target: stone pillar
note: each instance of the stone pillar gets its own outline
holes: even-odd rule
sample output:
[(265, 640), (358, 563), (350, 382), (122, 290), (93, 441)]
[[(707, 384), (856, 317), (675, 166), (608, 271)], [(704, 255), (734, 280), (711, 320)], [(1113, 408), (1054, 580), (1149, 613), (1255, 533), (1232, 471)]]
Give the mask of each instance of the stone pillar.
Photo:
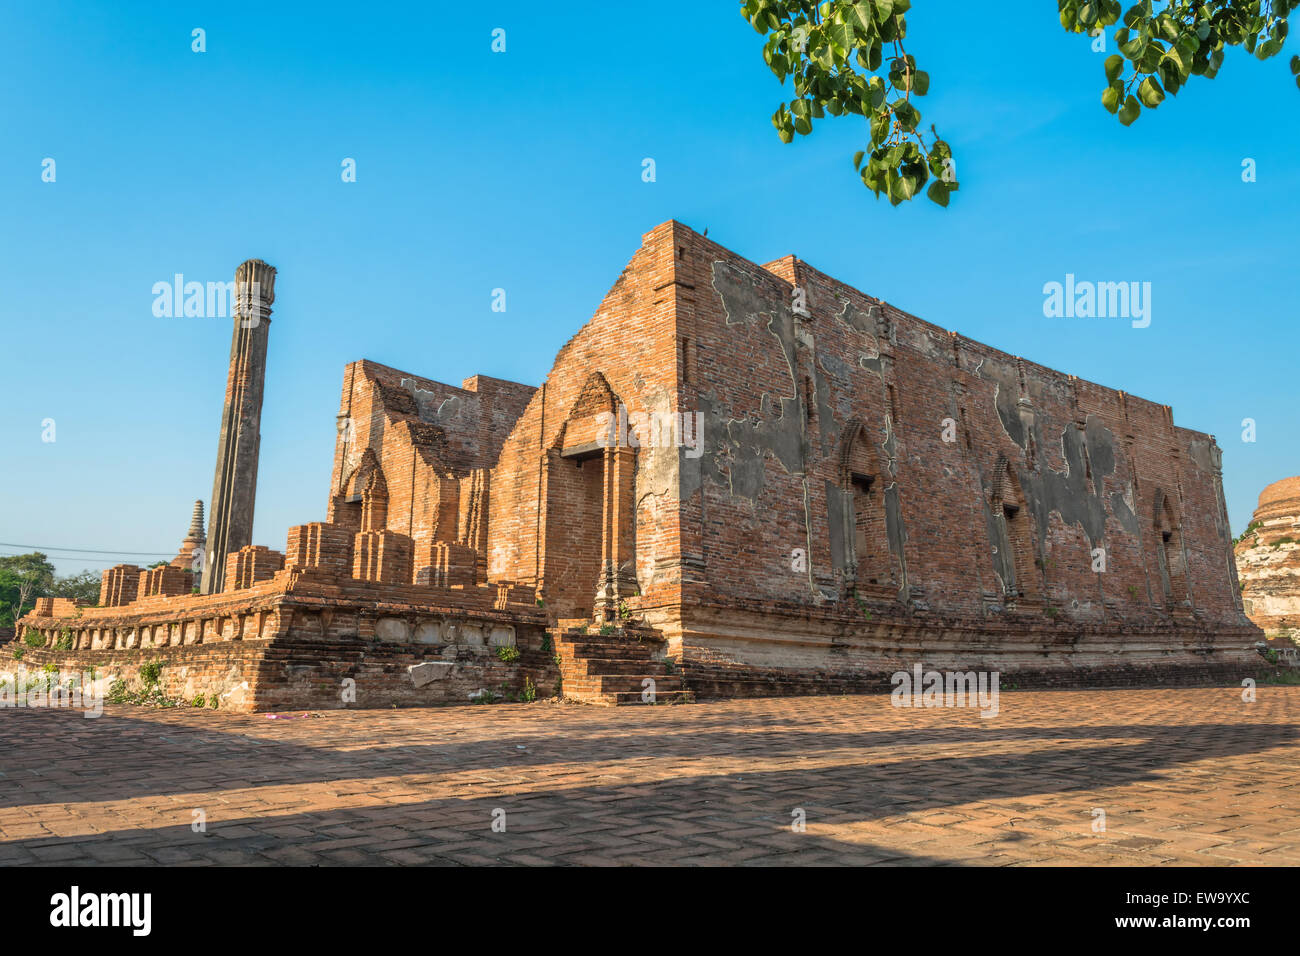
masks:
[(251, 545), (260, 437), (260, 421), (263, 397), (267, 346), (276, 270), (261, 260), (244, 261), (235, 272), (234, 327), (226, 393), (218, 447), (201, 590), (206, 594), (222, 591), (228, 555)]
[(633, 448), (620, 446), (604, 449), (604, 488), (601, 579), (596, 598), (597, 604), (607, 609), (615, 608), (620, 599), (637, 595), (639, 591), (636, 578), (635, 557), (635, 483), (636, 454)]

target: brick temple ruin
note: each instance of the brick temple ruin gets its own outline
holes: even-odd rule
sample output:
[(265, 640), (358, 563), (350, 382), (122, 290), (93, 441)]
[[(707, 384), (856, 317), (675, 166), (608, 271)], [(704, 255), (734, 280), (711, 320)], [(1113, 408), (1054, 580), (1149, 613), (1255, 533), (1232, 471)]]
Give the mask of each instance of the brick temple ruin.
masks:
[[(890, 688), (890, 674), (922, 662), (927, 668), (1014, 672), (1020, 686), (1235, 679), (1251, 665), (1260, 631), (1244, 615), (1221, 480), (1220, 452), (1212, 436), (1175, 426), (1170, 408), (1039, 366), (937, 327), (831, 278), (793, 256), (758, 266), (674, 221), (653, 228), (590, 320), (564, 345), (540, 388), (477, 375), (455, 387), (363, 360), (346, 366), (324, 520), (291, 528), (283, 552), (251, 543), (261, 389), (275, 271), (254, 259), (237, 272), (239, 300), (200, 594), (184, 562), (150, 570), (122, 565), (106, 571), (99, 608), (45, 598), (20, 625), (47, 638), (31, 660), (132, 675), (142, 662), (163, 658), (165, 685), (178, 695), (215, 694), (235, 710), (446, 703), (529, 687), (602, 704), (706, 696), (857, 692)], [(191, 532), (179, 556), (204, 551)]]

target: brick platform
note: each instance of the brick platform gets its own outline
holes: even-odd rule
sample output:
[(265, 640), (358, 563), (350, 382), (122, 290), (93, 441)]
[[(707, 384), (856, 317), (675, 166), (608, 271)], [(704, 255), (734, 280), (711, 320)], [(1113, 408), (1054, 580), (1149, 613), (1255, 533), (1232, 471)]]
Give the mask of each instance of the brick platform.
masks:
[[(1240, 688), (1030, 692), (1003, 692), (999, 716), (984, 720), (972, 709), (895, 709), (887, 696), (766, 699), (611, 710), (560, 704), (500, 705), (433, 711), (347, 711), (291, 720), (190, 710), (154, 711), (115, 705), (94, 721), (71, 711), (0, 710), (0, 864), (184, 864), (869, 864), (1300, 865), (1300, 687), (1260, 687), (1256, 703), (1243, 703)], [(806, 833), (791, 832), (794, 809), (807, 812)], [(190, 830), (195, 808), (206, 811), (206, 833)], [(1094, 809), (1105, 810), (1107, 832), (1093, 833)], [(492, 832), (493, 810), (505, 810), (506, 832)]]

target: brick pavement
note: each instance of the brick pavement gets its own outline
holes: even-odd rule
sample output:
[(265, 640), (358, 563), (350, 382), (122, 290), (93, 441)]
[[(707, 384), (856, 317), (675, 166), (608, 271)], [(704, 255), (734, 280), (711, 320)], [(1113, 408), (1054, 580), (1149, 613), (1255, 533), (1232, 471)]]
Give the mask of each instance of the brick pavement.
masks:
[[(1129, 864), (1300, 864), (1300, 687), (1260, 687), (1256, 703), (1242, 702), (1239, 688), (1004, 692), (998, 717), (984, 720), (973, 710), (892, 708), (887, 696), (766, 699), (614, 710), (550, 703), (412, 710), (326, 712), (293, 721), (198, 710), (159, 711), (115, 705), (94, 721), (68, 710), (0, 710), (0, 864), (707, 864)], [(807, 814), (805, 832), (790, 829), (796, 808)], [(1092, 832), (1095, 809), (1105, 810), (1106, 831)], [(207, 816), (204, 833), (191, 829), (196, 808)], [(504, 811), (505, 832), (493, 832), (494, 811)]]

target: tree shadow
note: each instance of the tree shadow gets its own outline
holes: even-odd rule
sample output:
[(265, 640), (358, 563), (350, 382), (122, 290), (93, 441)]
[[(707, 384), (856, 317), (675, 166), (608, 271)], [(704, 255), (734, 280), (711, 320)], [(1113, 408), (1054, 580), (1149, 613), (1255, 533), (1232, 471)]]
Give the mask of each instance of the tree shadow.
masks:
[[(1087, 831), (1089, 805), (1072, 806), (1066, 795), (1157, 780), (1161, 772), (1187, 763), (1259, 753), (1295, 742), (1300, 729), (1288, 724), (1112, 724), (1059, 727), (937, 727), (831, 732), (814, 729), (707, 730), (685, 723), (682, 733), (613, 734), (569, 734), (512, 721), (498, 738), (340, 750), (200, 727), (106, 715), (92, 722), (70, 712), (33, 711), (0, 724), (0, 751), (5, 757), (3, 806), (106, 801), (261, 786), (348, 781), (363, 788), (367, 780), (403, 774), (506, 770), (600, 763), (646, 766), (646, 761), (701, 761), (717, 755), (754, 755), (755, 770), (736, 773), (688, 773), (662, 780), (601, 782), (484, 796), (484, 782), (456, 796), (404, 803), (220, 821), (204, 836), (191, 833), (187, 807), (176, 827), (125, 829), (64, 842), (114, 841), (197, 852), (233, 863), (304, 862), (393, 862), (381, 848), (403, 834), (414, 842), (399, 859), (429, 855), (429, 862), (465, 862), (464, 857), (511, 862), (705, 862), (753, 852), (752, 862), (859, 861), (941, 863), (939, 858), (790, 831), (791, 812), (802, 807), (811, 823), (846, 825), (988, 801), (1001, 801), (1014, 813), (1016, 799), (1062, 794), (1062, 812), (1079, 813), (1081, 834)], [(898, 749), (913, 745), (978, 746), (1000, 741), (1024, 741), (1041, 749), (1028, 752), (909, 756)], [(763, 770), (762, 761), (860, 749), (861, 761), (833, 753), (824, 766)], [(320, 841), (392, 828), (368, 841), (331, 850), (309, 848)], [(492, 810), (500, 808), (512, 820), (505, 834), (491, 832)], [(52, 838), (9, 841), (7, 847), (49, 846)], [(1124, 737), (1125, 742), (1051, 746)], [(1024, 807), (1024, 813), (1042, 813), (1042, 800)], [(328, 743), (347, 743), (335, 728)], [(94, 755), (107, 738), (114, 749)], [(602, 766), (603, 778), (619, 772)]]

